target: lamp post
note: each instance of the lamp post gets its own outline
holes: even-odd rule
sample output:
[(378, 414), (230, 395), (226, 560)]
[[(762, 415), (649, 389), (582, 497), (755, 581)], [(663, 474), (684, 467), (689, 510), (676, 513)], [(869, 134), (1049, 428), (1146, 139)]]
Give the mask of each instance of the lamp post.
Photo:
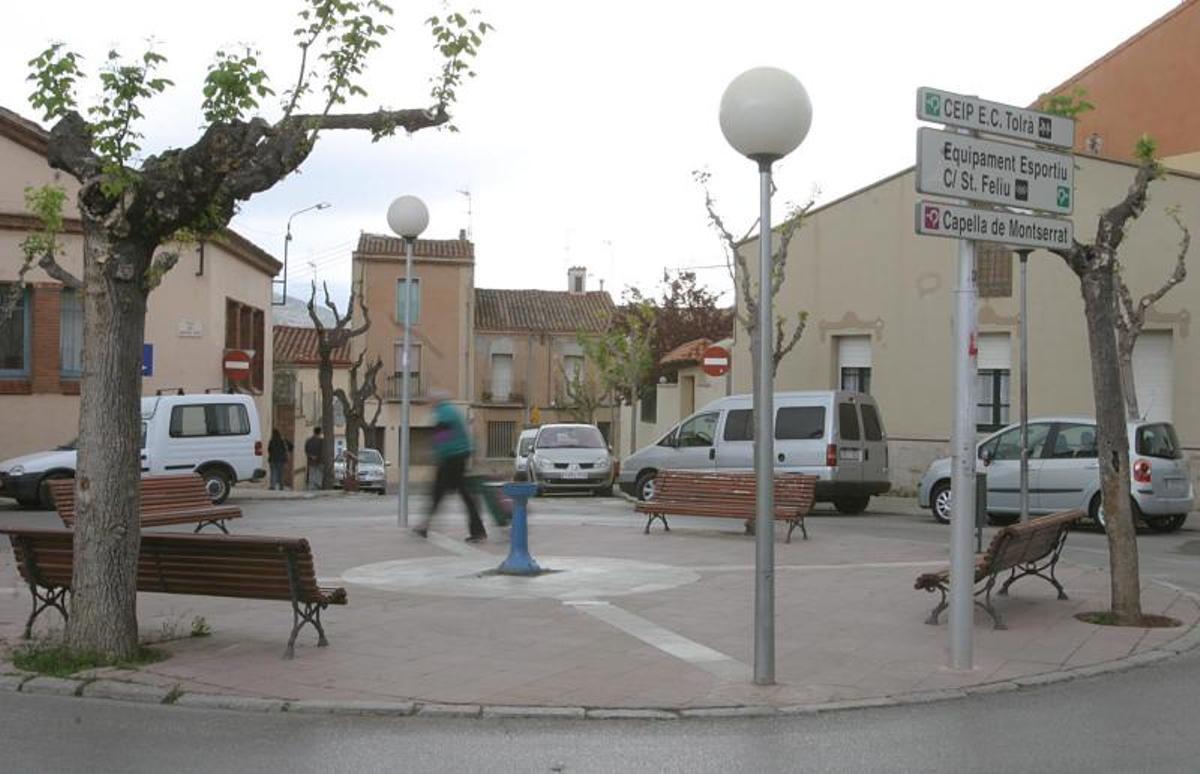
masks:
[(320, 202), (292, 213), (287, 220), (285, 239), (283, 267), (282, 289), (280, 302), (277, 304), (273, 301), (273, 305), (287, 305), (287, 300), (288, 255), (290, 242), (292, 241), (291, 224), (293, 219), (300, 214), (313, 210), (323, 210), (333, 206), (327, 202)]
[(746, 71), (734, 79), (725, 90), (720, 103), (719, 122), (725, 138), (734, 149), (758, 164), (760, 179), (759, 258), (759, 288), (757, 333), (753, 404), (755, 417), (754, 460), (756, 475), (756, 561), (754, 647), (754, 682), (762, 686), (774, 683), (774, 564), (773, 493), (774, 471), (773, 448), (773, 374), (772, 263), (770, 205), (772, 164), (798, 147), (808, 133), (812, 116), (811, 103), (803, 86), (793, 75), (777, 68), (761, 67)]
[(422, 200), (414, 196), (401, 196), (392, 202), (387, 213), (388, 226), (404, 240), (406, 252), (405, 267), (405, 299), (403, 317), (402, 372), (402, 408), (400, 450), (400, 483), (398, 499), (398, 525), (403, 528), (408, 526), (408, 487), (410, 448), (410, 340), (412, 288), (411, 283), (411, 273), (414, 241), (428, 226), (429, 213)]

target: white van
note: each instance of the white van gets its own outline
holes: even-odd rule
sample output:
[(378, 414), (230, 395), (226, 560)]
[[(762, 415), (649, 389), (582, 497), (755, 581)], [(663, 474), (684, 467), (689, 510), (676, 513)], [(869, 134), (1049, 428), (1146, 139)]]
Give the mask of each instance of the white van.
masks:
[[(214, 503), (225, 502), (234, 483), (245, 480), (258, 480), (264, 476), (260, 420), (251, 396), (236, 394), (196, 394), (192, 395), (162, 395), (142, 399), (142, 437), (141, 470), (143, 476), (175, 474), (195, 471), (204, 478), (207, 490)], [(0, 462), (0, 496), (15, 498), (24, 507), (54, 508), (48, 482), (57, 478), (74, 478), (76, 466), (76, 442), (72, 441), (53, 451), (36, 453)]]
[[(816, 500), (833, 503), (841, 513), (860, 513), (868, 507), (870, 497), (890, 490), (887, 443), (879, 407), (869, 394), (847, 391), (780, 392), (775, 395), (775, 423), (774, 462), (776, 471), (817, 475)], [(653, 498), (653, 478), (659, 470), (752, 471), (753, 465), (752, 395), (736, 395), (718, 399), (682, 422), (655, 442), (623, 460), (618, 485), (628, 493), (643, 499)]]

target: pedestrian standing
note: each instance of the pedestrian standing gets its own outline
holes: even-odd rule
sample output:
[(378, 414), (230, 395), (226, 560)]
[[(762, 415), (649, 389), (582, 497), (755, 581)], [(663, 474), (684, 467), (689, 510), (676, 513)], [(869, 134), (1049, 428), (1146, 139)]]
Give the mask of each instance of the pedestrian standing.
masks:
[(311, 490), (319, 490), (323, 488), (323, 469), (324, 447), (321, 426), (316, 426), (312, 435), (307, 440), (304, 446), (307, 466), (306, 473), (306, 487)]
[(458, 490), (467, 510), (469, 531), (466, 541), (473, 543), (485, 540), (487, 536), (475, 499), (464, 483), (466, 468), (472, 449), (469, 435), (460, 413), (445, 397), (438, 399), (435, 409), (435, 428), (433, 438), (433, 448), (437, 469), (429, 514), (422, 525), (414, 527), (414, 533), (426, 538), (429, 525), (444, 495), (451, 490)]
[(288, 444), (282, 436), (278, 428), (274, 428), (268, 446), (268, 459), (270, 470), (270, 480), (269, 489), (283, 491), (283, 477), (289, 454)]

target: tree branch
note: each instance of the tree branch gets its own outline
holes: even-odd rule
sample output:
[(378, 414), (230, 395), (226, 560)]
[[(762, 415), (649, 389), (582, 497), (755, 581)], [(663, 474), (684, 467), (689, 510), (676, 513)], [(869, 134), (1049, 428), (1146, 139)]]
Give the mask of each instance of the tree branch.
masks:
[(47, 161), (52, 168), (67, 172), (80, 182), (84, 183), (99, 174), (103, 166), (102, 159), (92, 150), (94, 138), (90, 125), (78, 112), (73, 110), (66, 113), (51, 129), (47, 150)]
[(444, 107), (439, 105), (431, 108), (419, 109), (387, 110), (382, 109), (369, 113), (345, 114), (301, 114), (288, 117), (276, 124), (278, 129), (285, 130), (296, 128), (309, 131), (334, 130), (367, 130), (378, 136), (401, 128), (410, 133), (426, 128), (432, 128), (445, 123), (450, 119)]
[(1187, 274), (1186, 265), (1186, 255), (1190, 246), (1190, 231), (1182, 221), (1177, 212), (1172, 210), (1167, 212), (1182, 232), (1175, 268), (1171, 275), (1160, 288), (1142, 297), (1137, 306), (1138, 320), (1140, 324), (1144, 319), (1145, 311), (1165, 295), (1170, 289), (1185, 280)]
[(797, 324), (790, 338), (784, 343), (784, 320), (782, 316), (776, 318), (776, 331), (773, 355), (773, 375), (777, 370), (778, 366), (782, 359), (796, 346), (806, 327), (807, 317), (807, 312), (799, 312)]
[(49, 276), (71, 289), (78, 290), (83, 287), (82, 281), (58, 263), (52, 251), (47, 251), (37, 260), (37, 265)]

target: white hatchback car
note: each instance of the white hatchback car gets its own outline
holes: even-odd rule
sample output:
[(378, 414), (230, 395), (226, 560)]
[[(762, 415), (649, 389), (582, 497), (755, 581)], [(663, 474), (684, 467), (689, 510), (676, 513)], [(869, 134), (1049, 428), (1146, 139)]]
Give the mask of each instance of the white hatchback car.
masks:
[[(1048, 417), (1029, 420), (1029, 497), (1031, 514), (1039, 515), (1072, 508), (1082, 509), (1097, 525), (1103, 527), (1095, 420), (1087, 417)], [(1172, 425), (1165, 422), (1131, 422), (1127, 424), (1130, 450), (1131, 490), (1135, 516), (1155, 531), (1166, 532), (1181, 528), (1194, 504), (1189, 466)], [(987, 511), (999, 521), (1009, 521), (1020, 515), (1020, 425), (1011, 425), (983, 439), (977, 446), (977, 471), (987, 474)], [(942, 458), (933, 462), (919, 482), (918, 505), (930, 508), (936, 520), (949, 524), (951, 511), (950, 458)]]
[[(143, 476), (196, 472), (203, 478), (210, 498), (218, 504), (226, 500), (234, 484), (243, 480), (257, 480), (265, 476), (259, 417), (252, 396), (236, 394), (193, 394), (146, 397), (141, 401), (142, 424), (141, 472)], [(30, 454), (0, 462), (0, 496), (15, 498), (23, 507), (49, 509), (54, 507), (49, 487), (49, 480), (75, 477), (76, 447), (73, 441), (53, 451)]]

